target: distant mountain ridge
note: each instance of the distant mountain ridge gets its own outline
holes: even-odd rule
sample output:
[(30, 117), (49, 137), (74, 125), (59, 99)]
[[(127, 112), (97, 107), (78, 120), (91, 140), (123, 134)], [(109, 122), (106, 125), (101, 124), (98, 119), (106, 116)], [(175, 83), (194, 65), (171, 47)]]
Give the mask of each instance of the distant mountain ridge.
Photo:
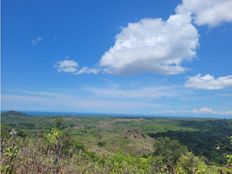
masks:
[(29, 116), (27, 114), (22, 112), (12, 110), (10, 111), (5, 111), (1, 113), (2, 117), (4, 114), (4, 116), (8, 116), (6, 115), (11, 116)]

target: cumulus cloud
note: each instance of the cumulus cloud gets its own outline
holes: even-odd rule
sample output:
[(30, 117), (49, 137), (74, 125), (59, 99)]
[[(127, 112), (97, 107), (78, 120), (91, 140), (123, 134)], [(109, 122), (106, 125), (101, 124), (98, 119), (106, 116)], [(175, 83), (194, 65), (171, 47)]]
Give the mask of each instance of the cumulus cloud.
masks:
[(77, 62), (73, 60), (63, 60), (61, 61), (56, 62), (55, 66), (58, 72), (62, 72), (69, 73), (77, 75), (85, 73), (86, 73), (90, 74), (88, 73), (96, 74), (100, 71), (99, 70), (95, 68), (84, 67), (80, 67), (78, 63), (79, 62)]
[(182, 3), (176, 7), (176, 14), (172, 15), (166, 20), (159, 18), (146, 18), (134, 23), (130, 23), (119, 32), (116, 36), (114, 45), (107, 50), (102, 56), (98, 63), (98, 66), (93, 68), (85, 67), (74, 70), (75, 68), (70, 68), (70, 71), (74, 71), (74, 74), (91, 73), (95, 74), (99, 73), (120, 74), (128, 74), (145, 72), (149, 72), (167, 75), (173, 75), (185, 72), (187, 68), (183, 66), (183, 62), (192, 60), (196, 55), (196, 51), (199, 44), (199, 35), (197, 29), (193, 24), (202, 25), (215, 26), (223, 22), (232, 22), (232, 0), (182, 0)]
[(111, 73), (120, 73), (124, 74), (142, 72), (151, 72), (170, 75), (182, 73), (186, 71), (182, 64), (186, 60), (192, 60), (196, 54), (196, 50), (198, 45), (199, 36), (196, 28), (192, 25), (192, 20), (198, 25), (204, 25), (215, 26), (223, 22), (232, 22), (232, 0), (207, 0), (203, 1), (199, 0), (183, 0), (181, 4), (177, 6), (175, 15), (171, 15), (167, 21), (157, 18), (143, 19), (135, 23), (129, 23), (116, 37), (115, 43), (101, 58), (99, 65), (104, 68), (104, 72)]
[(232, 1), (230, 0), (183, 0), (181, 4), (176, 8), (176, 12), (179, 14), (191, 14), (195, 23), (198, 25), (202, 25), (215, 26), (223, 22), (232, 22)]
[(223, 76), (216, 78), (213, 76), (209, 74), (203, 76), (200, 74), (198, 74), (198, 75), (190, 77), (186, 82), (185, 86), (188, 88), (202, 89), (211, 90), (224, 89), (222, 88), (232, 87), (232, 75), (224, 76)]
[(127, 27), (123, 28), (121, 32), (116, 36), (115, 44), (103, 55), (100, 61), (99, 65), (104, 68), (106, 73), (121, 73), (123, 74), (141, 72), (151, 72), (170, 75), (175, 74), (183, 73), (186, 69), (182, 66), (183, 60), (190, 60), (194, 57), (196, 53), (196, 49), (198, 45), (198, 39), (199, 35), (195, 27), (191, 24), (191, 20), (190, 16), (184, 15), (171, 15), (167, 21), (158, 18), (142, 19), (141, 21), (134, 23), (129, 23)]
[(31, 41), (33, 45), (35, 45), (42, 41), (44, 39), (41, 37), (37, 37), (33, 39), (31, 40), (33, 41)]

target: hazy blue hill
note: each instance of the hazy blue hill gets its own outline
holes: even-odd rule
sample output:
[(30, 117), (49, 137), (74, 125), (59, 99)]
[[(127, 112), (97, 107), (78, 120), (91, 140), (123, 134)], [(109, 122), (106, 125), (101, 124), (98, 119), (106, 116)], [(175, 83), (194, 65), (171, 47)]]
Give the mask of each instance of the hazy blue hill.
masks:
[(53, 121), (47, 117), (34, 117), (22, 112), (14, 111), (7, 111), (1, 113), (1, 131), (2, 135), (6, 135), (13, 128), (17, 130), (21, 135), (30, 135), (30, 134), (35, 132), (39, 129), (49, 129), (52, 125), (53, 127)]
[(27, 116), (27, 114), (22, 112), (16, 111), (12, 111), (14, 110), (10, 111), (6, 111), (1, 113), (2, 116), (9, 116), (7, 117), (16, 116)]

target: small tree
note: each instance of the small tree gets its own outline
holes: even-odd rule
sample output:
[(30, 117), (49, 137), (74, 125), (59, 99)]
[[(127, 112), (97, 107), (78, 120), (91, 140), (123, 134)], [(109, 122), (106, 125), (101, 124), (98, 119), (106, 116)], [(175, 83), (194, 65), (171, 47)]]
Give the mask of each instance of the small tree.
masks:
[(49, 148), (53, 153), (55, 157), (54, 158), (53, 164), (55, 168), (55, 174), (58, 174), (59, 172), (59, 163), (62, 153), (62, 151), (66, 143), (67, 139), (67, 137), (64, 132), (62, 125), (62, 118), (58, 118), (57, 120), (56, 118), (56, 127), (52, 128), (50, 132), (46, 135), (46, 139), (48, 143), (50, 148)]

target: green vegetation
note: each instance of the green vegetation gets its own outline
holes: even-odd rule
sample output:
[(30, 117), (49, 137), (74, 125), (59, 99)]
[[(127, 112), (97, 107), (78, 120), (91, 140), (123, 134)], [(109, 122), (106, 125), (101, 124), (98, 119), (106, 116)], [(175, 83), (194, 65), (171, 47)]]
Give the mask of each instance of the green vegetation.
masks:
[(58, 174), (62, 173), (75, 174), (83, 173), (106, 174), (218, 174), (232, 174), (232, 120), (198, 119), (166, 119), (126, 118), (94, 117), (74, 117), (68, 116), (62, 117), (28, 116), (22, 113), (10, 111), (2, 114), (1, 119), (1, 172), (6, 174), (21, 173), (25, 174), (30, 173), (51, 173)]

